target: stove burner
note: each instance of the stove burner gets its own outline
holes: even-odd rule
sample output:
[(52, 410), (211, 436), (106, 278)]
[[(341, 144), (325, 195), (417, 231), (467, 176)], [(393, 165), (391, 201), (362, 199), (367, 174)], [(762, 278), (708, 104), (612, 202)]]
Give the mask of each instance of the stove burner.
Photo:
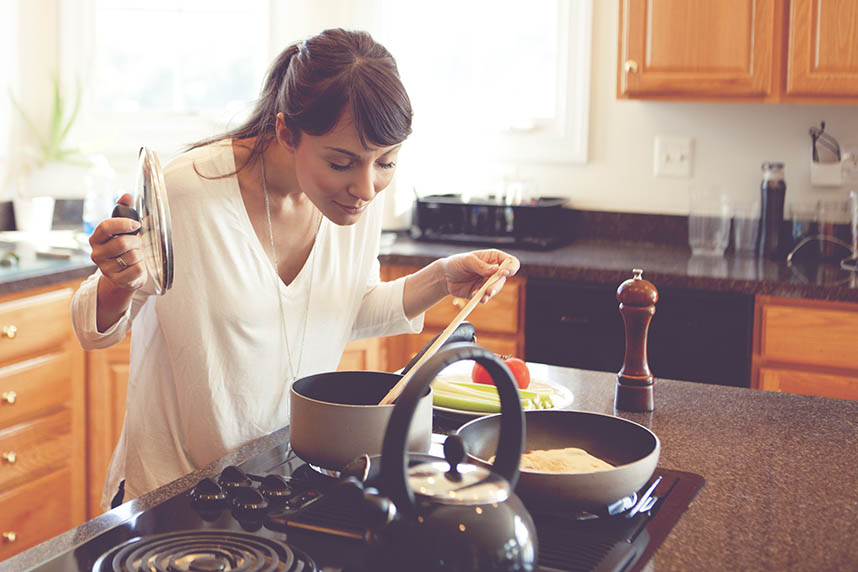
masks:
[(226, 489), (229, 489), (242, 486), (251, 486), (251, 480), (244, 471), (234, 466), (227, 466), (222, 472), (219, 477), (218, 482), (220, 486)]
[(280, 541), (246, 533), (224, 530), (207, 530), (203, 531), (184, 531), (134, 538), (110, 550), (98, 558), (93, 567), (93, 572), (239, 572), (243, 571), (264, 572), (310, 572), (318, 570), (316, 564), (307, 554)]

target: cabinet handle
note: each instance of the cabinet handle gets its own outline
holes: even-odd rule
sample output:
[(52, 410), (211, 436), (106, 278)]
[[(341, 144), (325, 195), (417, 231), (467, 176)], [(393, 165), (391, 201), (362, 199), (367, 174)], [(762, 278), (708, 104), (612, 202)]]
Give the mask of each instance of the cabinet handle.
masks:
[(627, 60), (624, 65), (625, 70), (626, 72), (637, 73), (638, 69), (638, 64), (636, 61), (632, 60)]
[(9, 391), (3, 392), (0, 396), (0, 402), (5, 402), (11, 405), (15, 404), (17, 396), (16, 391)]
[(12, 531), (4, 531), (0, 536), (6, 541), (10, 543), (15, 542), (17, 537), (17, 536), (16, 532)]
[(453, 297), (451, 302), (454, 307), (459, 308), (463, 308), (468, 301), (467, 299), (458, 297)]
[(16, 462), (17, 456), (14, 451), (9, 451), (7, 452), (3, 452), (0, 456), (2, 459), (10, 464), (14, 464)]
[(14, 325), (7, 325), (2, 327), (2, 336), (10, 339), (14, 339), (17, 334), (17, 327)]

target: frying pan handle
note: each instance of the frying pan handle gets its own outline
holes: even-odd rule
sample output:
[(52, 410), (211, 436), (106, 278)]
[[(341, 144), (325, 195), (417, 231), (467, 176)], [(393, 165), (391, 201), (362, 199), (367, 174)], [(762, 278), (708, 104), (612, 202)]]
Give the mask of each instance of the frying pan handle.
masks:
[(489, 350), (471, 343), (457, 343), (443, 348), (418, 369), (397, 400), (387, 426), (382, 448), (381, 475), (380, 483), (383, 494), (392, 500), (400, 512), (412, 514), (417, 510), (414, 494), (407, 481), (407, 466), (406, 441), (409, 427), (418, 403), (425, 390), (441, 370), (455, 362), (463, 360), (474, 360), (486, 369), (497, 387), (501, 404), (500, 434), (496, 458), (491, 470), (507, 480), (511, 489), (515, 487), (519, 474), (519, 464), (525, 441), (524, 415), (516, 382), (508, 367)]
[[(140, 220), (139, 216), (136, 210), (133, 208), (123, 204), (116, 204), (112, 212), (112, 218), (121, 217), (128, 218), (139, 222)], [(135, 235), (140, 233), (140, 229), (139, 226), (136, 230), (125, 233), (118, 233), (121, 234), (126, 234)]]
[[(457, 342), (475, 342), (475, 327), (469, 322), (463, 321), (453, 332), (441, 347)], [(400, 373), (404, 376), (425, 353), (443, 332), (439, 332), (407, 363)]]

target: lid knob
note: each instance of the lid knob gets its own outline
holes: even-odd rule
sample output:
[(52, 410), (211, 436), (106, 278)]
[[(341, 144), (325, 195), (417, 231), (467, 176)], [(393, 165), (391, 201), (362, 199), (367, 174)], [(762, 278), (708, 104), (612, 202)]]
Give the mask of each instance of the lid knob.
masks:
[(446, 475), (450, 479), (456, 481), (460, 481), (462, 476), (458, 469), (458, 465), (463, 462), (467, 455), (465, 445), (461, 436), (457, 434), (453, 434), (446, 438), (443, 446), (444, 456), (450, 467)]

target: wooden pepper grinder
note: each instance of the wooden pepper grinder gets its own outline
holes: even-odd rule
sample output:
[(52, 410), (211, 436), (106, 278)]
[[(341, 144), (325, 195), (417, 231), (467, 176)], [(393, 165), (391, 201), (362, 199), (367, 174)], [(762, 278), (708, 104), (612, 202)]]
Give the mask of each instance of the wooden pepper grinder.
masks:
[(615, 409), (628, 411), (650, 411), (654, 410), (653, 379), (647, 363), (647, 336), (649, 324), (655, 312), (655, 305), (658, 299), (658, 292), (653, 284), (642, 278), (643, 269), (633, 269), (634, 277), (623, 282), (618, 288), (616, 298), (620, 302), (619, 309), (625, 324), (625, 356), (623, 365), (617, 376), (618, 380), (615, 398)]

